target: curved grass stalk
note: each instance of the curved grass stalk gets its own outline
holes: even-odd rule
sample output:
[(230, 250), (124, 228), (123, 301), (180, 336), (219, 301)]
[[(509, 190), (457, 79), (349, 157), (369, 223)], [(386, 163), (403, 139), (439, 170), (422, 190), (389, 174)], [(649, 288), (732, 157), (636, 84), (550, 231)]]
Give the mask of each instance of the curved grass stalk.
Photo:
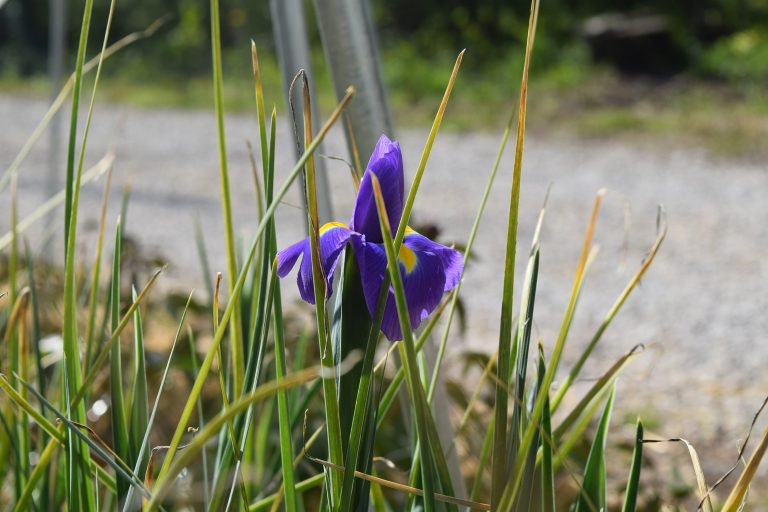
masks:
[[(377, 476), (368, 474), (358, 471), (354, 471), (354, 477), (359, 479), (366, 480), (384, 487), (412, 495), (421, 497), (425, 496), (424, 491), (415, 487), (384, 479)], [(455, 497), (438, 493), (434, 493), (435, 500), (447, 504), (456, 505), (475, 510), (491, 511), (490, 504)], [(312, 458), (313, 461), (317, 462), (326, 467), (339, 471), (346, 472), (344, 467), (334, 465), (326, 461)]]
[[(706, 482), (706, 478), (704, 474), (698, 454), (693, 445), (685, 439), (681, 438), (672, 438), (670, 439), (644, 439), (642, 443), (647, 444), (655, 443), (676, 442), (683, 443), (686, 447), (689, 453), (694, 471), (700, 496), (702, 501), (700, 507), (703, 512), (713, 512), (713, 507), (710, 496), (710, 490)], [(733, 502), (727, 502), (722, 511), (733, 511), (738, 510), (738, 506)], [(767, 445), (758, 447), (758, 451), (762, 449), (764, 451)], [(761, 443), (766, 444), (765, 436)]]
[[(302, 493), (308, 490), (321, 486), (325, 480), (325, 476), (322, 472), (311, 477), (296, 483), (295, 488), (295, 493)], [(259, 500), (248, 507), (248, 512), (257, 512), (265, 510), (273, 506), (273, 505), (279, 498), (279, 492)]]

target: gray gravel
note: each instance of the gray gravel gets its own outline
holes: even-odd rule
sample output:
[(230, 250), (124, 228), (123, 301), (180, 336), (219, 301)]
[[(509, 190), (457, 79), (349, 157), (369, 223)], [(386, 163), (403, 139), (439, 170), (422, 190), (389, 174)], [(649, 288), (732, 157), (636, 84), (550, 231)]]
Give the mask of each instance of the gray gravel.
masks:
[[(536, 316), (537, 326), (547, 348), (552, 346), (565, 307), (585, 227), (596, 191), (604, 186), (615, 192), (607, 197), (595, 237), (602, 250), (586, 282), (565, 357), (571, 363), (640, 262), (655, 238), (657, 204), (665, 205), (670, 231), (653, 267), (606, 334), (586, 375), (598, 376), (613, 360), (638, 342), (650, 347), (632, 366), (620, 386), (618, 400), (622, 411), (640, 413), (662, 420), (659, 435), (686, 437), (698, 444), (721, 442), (730, 457), (768, 388), (766, 333), (768, 329), (768, 260), (764, 254), (768, 244), (768, 170), (763, 162), (724, 161), (691, 149), (657, 150), (604, 140), (591, 142), (531, 137), (526, 147), (521, 205), (520, 253), (525, 255), (548, 183), (553, 185), (541, 241), (542, 251)], [(142, 109), (99, 104), (95, 112), (87, 162), (96, 162), (113, 143), (117, 154), (109, 224), (114, 225), (122, 184), (130, 183), (133, 190), (127, 231), (148, 254), (160, 254), (171, 262), (163, 284), (176, 287), (202, 286), (193, 239), (193, 217), (200, 218), (214, 270), (225, 270), (214, 115), (210, 112)], [(443, 227), (443, 240), (466, 240), (499, 142), (499, 135), (447, 133), (438, 136), (417, 201), (416, 215), (419, 221), (433, 221)], [(496, 343), (512, 155), (509, 150), (504, 160), (475, 246), (480, 259), (467, 270), (463, 292), (469, 314), (467, 335), (452, 340), (453, 351), (468, 347), (492, 350)], [(248, 238), (255, 228), (253, 189), (244, 141), (258, 139), (255, 116), (237, 116), (226, 119), (234, 214), (238, 234)], [(0, 168), (6, 168), (48, 106), (44, 102), (0, 95)], [(43, 202), (47, 172), (47, 141), (42, 139), (20, 171), (21, 217)], [(277, 215), (280, 245), (299, 239), (303, 229), (298, 189), (294, 189)], [(337, 219), (347, 220), (353, 200), (353, 187), (344, 164), (329, 162)], [(103, 182), (85, 185), (80, 220), (92, 243)], [(412, 174), (426, 137), (424, 130), (403, 130), (398, 133), (408, 171)], [(278, 183), (290, 169), (293, 157), (287, 122), (281, 120), (278, 129)], [(323, 150), (326, 154), (346, 156), (340, 130), (333, 130)], [(624, 203), (631, 204), (631, 225), (625, 250)], [(292, 281), (283, 283), (284, 291), (296, 300)], [(2, 233), (8, 230), (8, 214), (0, 215)], [(7, 190), (0, 197), (3, 210), (8, 212)], [(518, 280), (521, 284), (524, 260), (519, 262)], [(40, 239), (40, 229), (31, 232), (33, 242)]]

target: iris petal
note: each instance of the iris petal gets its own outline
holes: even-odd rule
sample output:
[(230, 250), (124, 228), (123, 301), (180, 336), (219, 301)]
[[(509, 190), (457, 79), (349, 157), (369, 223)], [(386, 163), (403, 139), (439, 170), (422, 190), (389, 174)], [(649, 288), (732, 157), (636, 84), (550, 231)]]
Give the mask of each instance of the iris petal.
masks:
[(382, 242), (378, 216), (370, 175), (372, 171), (379, 180), (390, 224), (393, 230), (398, 226), (402, 215), (404, 196), (403, 160), (398, 142), (389, 140), (386, 136), (382, 134), (370, 159), (359, 188), (350, 224), (351, 229), (366, 236), (367, 241), (378, 243)]
[(414, 231), (412, 231), (404, 237), (404, 244), (416, 252), (430, 252), (436, 254), (440, 258), (445, 274), (445, 279), (444, 292), (452, 290), (458, 283), (462, 275), (463, 269), (463, 258), (460, 252), (454, 249), (445, 246), (433, 241)]
[[(306, 238), (284, 249), (277, 254), (278, 265), (277, 273), (280, 278), (285, 277), (295, 265), (298, 259), (302, 258), (297, 278), (297, 283), (302, 299), (311, 304), (315, 304), (310, 242), (309, 238)], [(320, 228), (320, 252), (323, 271), (326, 281), (326, 297), (331, 296), (334, 271), (340, 255), (342, 251), (354, 233), (339, 223), (329, 223)]]
[[(452, 289), (460, 278), (463, 267), (461, 256), (458, 252), (434, 242), (416, 233), (405, 236), (403, 243), (409, 259), (412, 255), (416, 261), (401, 261), (400, 268), (411, 326), (415, 330), (439, 304), (444, 291)], [(351, 241), (359, 263), (366, 304), (371, 315), (375, 314), (378, 296), (387, 266), (386, 254), (381, 244), (368, 242), (360, 237)], [(403, 339), (400, 326), (392, 286), (390, 288), (382, 320), (381, 329), (389, 340)]]

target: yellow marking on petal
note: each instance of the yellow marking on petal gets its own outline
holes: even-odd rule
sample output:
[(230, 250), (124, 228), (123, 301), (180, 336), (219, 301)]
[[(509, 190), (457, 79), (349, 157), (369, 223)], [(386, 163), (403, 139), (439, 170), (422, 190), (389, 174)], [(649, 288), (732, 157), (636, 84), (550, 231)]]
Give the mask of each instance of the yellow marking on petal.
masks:
[(417, 262), (417, 258), (413, 250), (412, 250), (404, 244), (402, 244), (399, 251), (399, 259), (404, 265), (407, 273), (412, 272), (415, 267)]
[(335, 222), (329, 222), (325, 224), (320, 228), (319, 233), (321, 235), (322, 235), (327, 231), (334, 228), (338, 227), (347, 228), (347, 225), (341, 222), (337, 222), (333, 221)]
[(405, 233), (405, 235), (414, 234), (418, 234), (414, 229), (409, 226), (406, 226)]

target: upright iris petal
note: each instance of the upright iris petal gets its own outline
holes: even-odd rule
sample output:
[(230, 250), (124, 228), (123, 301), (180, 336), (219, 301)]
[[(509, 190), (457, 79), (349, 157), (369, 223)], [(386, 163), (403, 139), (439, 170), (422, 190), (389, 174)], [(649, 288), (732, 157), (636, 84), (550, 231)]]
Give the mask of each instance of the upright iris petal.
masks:
[[(284, 278), (291, 270), (300, 256), (302, 258), (297, 279), (297, 283), (302, 299), (311, 304), (315, 303), (310, 241), (308, 237), (280, 251), (277, 255), (278, 264), (277, 271), (278, 276)], [(331, 221), (320, 228), (320, 253), (324, 275), (326, 279), (326, 297), (331, 297), (333, 276), (338, 259), (342, 251), (354, 233), (341, 223)]]
[(354, 207), (350, 224), (351, 229), (365, 236), (368, 241), (378, 243), (382, 242), (379, 220), (370, 176), (371, 172), (375, 173), (380, 183), (382, 193), (387, 209), (390, 225), (394, 227), (399, 225), (403, 209), (404, 185), (403, 161), (399, 143), (391, 141), (383, 134), (377, 143), (362, 179)]
[[(370, 174), (375, 173), (380, 183), (390, 225), (394, 228), (399, 225), (403, 213), (404, 191), (403, 162), (399, 144), (382, 135), (371, 157), (360, 185), (349, 227), (335, 222), (324, 225), (320, 230), (320, 254), (326, 283), (327, 297), (332, 293), (333, 274), (340, 255), (345, 246), (351, 242), (359, 267), (366, 305), (371, 317), (375, 314), (379, 293), (387, 271), (387, 258), (382, 242), (381, 231)], [(408, 228), (399, 252), (399, 264), (411, 326), (415, 330), (439, 304), (443, 294), (457, 286), (463, 271), (463, 259), (458, 251), (434, 242)], [(315, 304), (310, 245), (308, 238), (281, 250), (277, 255), (278, 265), (277, 273), (281, 278), (286, 276), (301, 256), (301, 261), (297, 282), (302, 299), (310, 303)], [(390, 285), (380, 329), (390, 341), (403, 339), (392, 288)]]

